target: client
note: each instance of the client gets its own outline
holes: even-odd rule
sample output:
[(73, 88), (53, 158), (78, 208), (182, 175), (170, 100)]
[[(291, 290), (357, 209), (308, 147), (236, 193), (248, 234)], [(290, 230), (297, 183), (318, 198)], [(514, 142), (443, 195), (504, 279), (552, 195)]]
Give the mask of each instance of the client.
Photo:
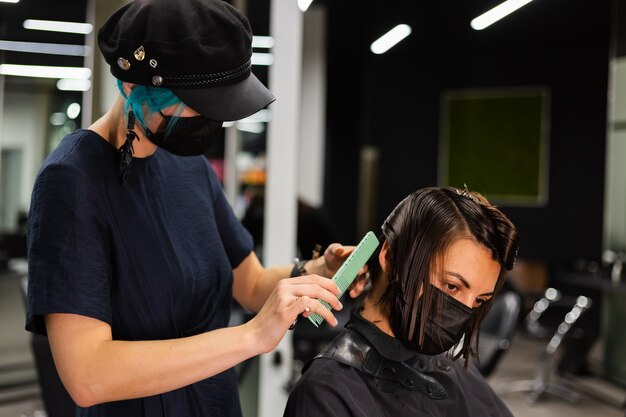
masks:
[(481, 376), (471, 360), (475, 355), (476, 341), (480, 323), (489, 309), (495, 294), (502, 284), (505, 270), (513, 268), (518, 241), (516, 228), (507, 217), (478, 193), (447, 187), (421, 189), (406, 197), (392, 212), (382, 226), (381, 244), (368, 263), (371, 280), (371, 288), (361, 307), (353, 313), (344, 331), (311, 362), (290, 395), (284, 416), (366, 417), (399, 416), (513, 416)]

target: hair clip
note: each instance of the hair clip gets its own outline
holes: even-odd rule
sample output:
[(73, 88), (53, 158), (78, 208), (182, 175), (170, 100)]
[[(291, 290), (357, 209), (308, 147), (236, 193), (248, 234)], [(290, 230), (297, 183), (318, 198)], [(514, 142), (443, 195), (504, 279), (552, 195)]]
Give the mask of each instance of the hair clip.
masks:
[(464, 186), (463, 190), (457, 189), (456, 188), (456, 193), (461, 196), (466, 197), (472, 198), (471, 194), (466, 184), (464, 182)]
[(457, 195), (468, 198), (473, 201), (477, 203), (482, 204), (472, 193), (468, 188), (468, 187), (464, 182), (463, 187), (463, 189), (456, 189)]

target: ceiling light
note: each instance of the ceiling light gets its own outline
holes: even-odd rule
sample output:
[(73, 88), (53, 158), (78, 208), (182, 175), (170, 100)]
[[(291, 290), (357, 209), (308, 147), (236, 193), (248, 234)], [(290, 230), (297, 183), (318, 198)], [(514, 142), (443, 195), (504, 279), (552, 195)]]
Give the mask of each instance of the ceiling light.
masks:
[(92, 50), (88, 46), (80, 45), (62, 44), (46, 43), (28, 42), (14, 41), (0, 40), (0, 50), (17, 52), (36, 53), (58, 55), (81, 56), (88, 56)]
[(252, 54), (252, 58), (251, 61), (252, 65), (260, 65), (267, 66), (272, 65), (274, 61), (273, 56), (272, 54), (268, 53), (258, 53), (256, 52)]
[(473, 29), (477, 30), (481, 30), (487, 27), (510, 14), (532, 1), (533, 0), (508, 0), (503, 3), (486, 12), (472, 20), (470, 24)]
[(81, 107), (79, 103), (73, 102), (68, 107), (66, 113), (68, 118), (71, 119), (76, 119), (80, 113), (81, 109)]
[(21, 76), (28, 77), (51, 78), (89, 79), (91, 75), (91, 71), (89, 68), (79, 67), (51, 66), (18, 65), (18, 64), (0, 64), (0, 75)]
[(56, 126), (60, 126), (64, 124), (67, 119), (67, 117), (65, 113), (61, 112), (54, 112), (56, 113), (52, 113), (49, 120), (51, 125)]
[(298, 0), (298, 6), (301, 11), (304, 12), (308, 9), (313, 0)]
[(394, 46), (399, 42), (411, 34), (411, 27), (405, 24), (400, 24), (395, 27), (388, 32), (372, 43), (370, 48), (372, 52), (376, 54), (380, 54), (384, 53)]
[(17, 3), (20, 1), (18, 0), (0, 0), (0, 2), (11, 3)]
[(64, 91), (88, 91), (91, 86), (91, 81), (87, 79), (72, 79), (64, 78), (58, 80), (56, 84), (57, 89)]
[(253, 36), (252, 45), (253, 48), (268, 48), (268, 49), (273, 47), (275, 43), (274, 38), (270, 36)]
[(23, 22), (23, 27), (26, 29), (71, 33), (84, 34), (92, 33), (93, 27), (90, 23), (84, 23), (59, 21), (28, 19)]

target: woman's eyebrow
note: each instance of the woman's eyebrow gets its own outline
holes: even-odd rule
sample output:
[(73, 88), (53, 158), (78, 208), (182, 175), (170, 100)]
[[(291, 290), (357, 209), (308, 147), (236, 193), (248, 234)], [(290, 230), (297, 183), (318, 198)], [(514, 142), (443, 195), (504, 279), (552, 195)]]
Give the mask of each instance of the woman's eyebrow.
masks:
[[(460, 280), (464, 286), (468, 289), (472, 288), (471, 287), (468, 281), (460, 274), (455, 272), (449, 271), (445, 271), (445, 273), (454, 277)], [(478, 295), (481, 296), (491, 296), (495, 295), (493, 291), (485, 293)]]
[(449, 271), (445, 271), (446, 274), (453, 276), (460, 280), (464, 286), (468, 289), (472, 288), (471, 287), (468, 281), (460, 274), (455, 272)]

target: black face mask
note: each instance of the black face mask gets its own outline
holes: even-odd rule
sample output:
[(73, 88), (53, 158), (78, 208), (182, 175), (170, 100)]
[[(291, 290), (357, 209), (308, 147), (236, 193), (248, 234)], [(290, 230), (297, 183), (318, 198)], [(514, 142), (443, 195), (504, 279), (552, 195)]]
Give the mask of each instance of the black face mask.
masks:
[[(475, 310), (465, 305), (446, 293), (436, 287), (432, 286), (433, 296), (425, 326), (423, 347), (419, 347), (419, 331), (414, 336), (414, 342), (410, 344), (413, 349), (421, 353), (428, 355), (436, 355), (447, 351), (453, 347), (461, 339), (471, 323)], [(416, 323), (420, 323), (420, 314), (422, 307), (422, 298), (420, 297), (417, 308), (418, 314), (416, 318)]]
[[(145, 133), (147, 138), (156, 145), (168, 151), (173, 154), (181, 156), (191, 156), (204, 154), (210, 150), (220, 136), (223, 122), (215, 121), (209, 119), (202, 116), (196, 116), (192, 117), (179, 117), (167, 136), (164, 131), (155, 133), (146, 128)], [(165, 121), (168, 127), (172, 121), (173, 117), (161, 114)]]

